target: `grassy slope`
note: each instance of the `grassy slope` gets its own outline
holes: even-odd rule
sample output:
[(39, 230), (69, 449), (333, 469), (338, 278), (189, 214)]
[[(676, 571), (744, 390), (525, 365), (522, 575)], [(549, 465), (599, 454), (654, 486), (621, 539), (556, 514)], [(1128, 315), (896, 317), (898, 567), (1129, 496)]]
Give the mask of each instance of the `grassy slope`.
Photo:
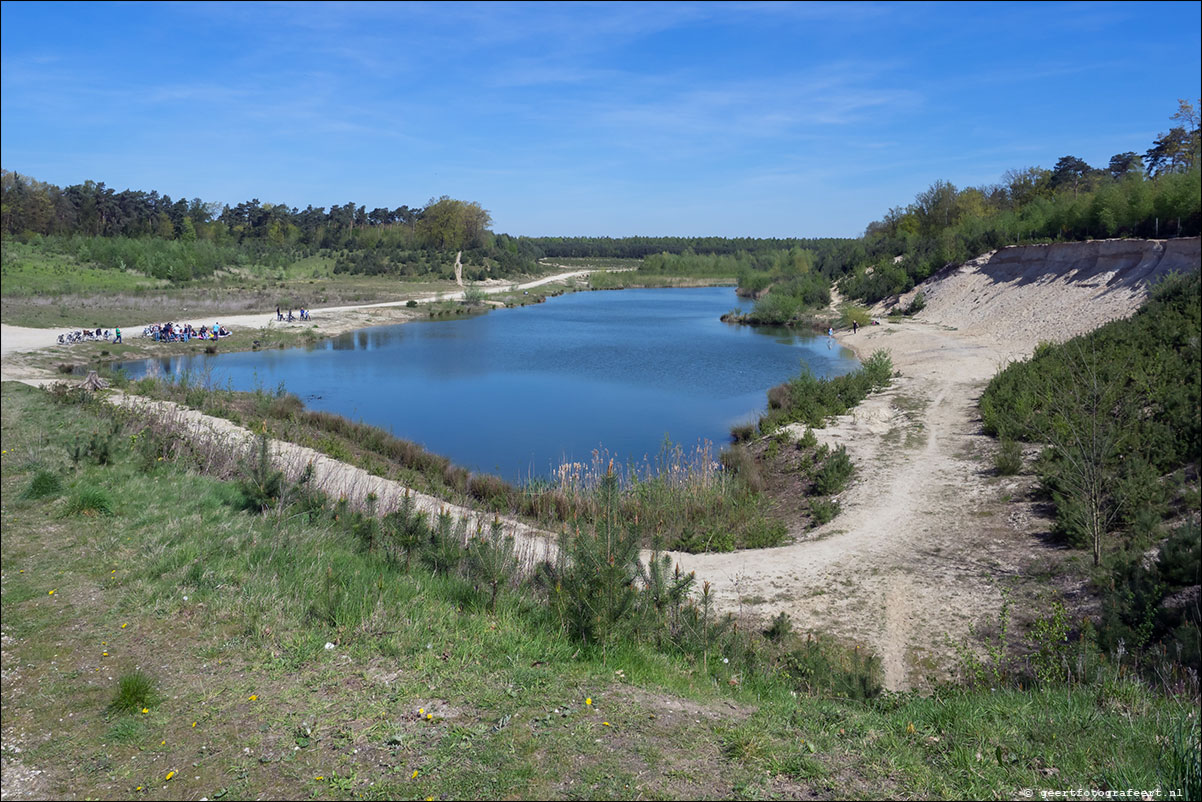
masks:
[[(54, 405), (38, 390), (3, 385), (3, 720), (6, 774), (17, 764), (45, 771), (34, 790), (43, 796), (121, 798), (140, 793), (161, 798), (529, 797), (652, 798), (739, 797), (1015, 797), (1022, 788), (1153, 786), (1161, 736), (1183, 710), (1120, 679), (1086, 690), (968, 692), (950, 688), (927, 698), (905, 695), (865, 703), (793, 696), (779, 677), (731, 677), (714, 658), (709, 669), (635, 645), (600, 658), (544, 624), (530, 602), (511, 594), (490, 615), (462, 582), (399, 570), (361, 549), (341, 530), (290, 518), (256, 518), (231, 509), (231, 486), (170, 463), (141, 466), (122, 437), (113, 465), (71, 467), (64, 446), (109, 424), (83, 408)], [(137, 668), (157, 679), (161, 699), (146, 714), (106, 715), (120, 676)], [(81, 487), (100, 488), (114, 504), (112, 516), (70, 515), (65, 511)], [(20, 498), (38, 468), (63, 476), (63, 494), (35, 501)]]
[(79, 326), (86, 322), (107, 327), (130, 321), (149, 322), (210, 313), (273, 312), (277, 305), (289, 308), (365, 303), (404, 299), (420, 293), (455, 289), (453, 281), (406, 281), (394, 277), (333, 275), (331, 258), (309, 257), (280, 270), (263, 267), (244, 268), (180, 286), (157, 280), (131, 270), (121, 271), (102, 269), (79, 263), (76, 257), (6, 239), (3, 244), (1, 310), (6, 324), (38, 327)]

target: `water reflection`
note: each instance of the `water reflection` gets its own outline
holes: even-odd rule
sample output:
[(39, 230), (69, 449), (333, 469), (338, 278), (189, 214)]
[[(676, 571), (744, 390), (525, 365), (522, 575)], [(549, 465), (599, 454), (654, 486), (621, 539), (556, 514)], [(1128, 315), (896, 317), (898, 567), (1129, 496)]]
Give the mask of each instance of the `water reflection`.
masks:
[[(796, 374), (803, 363), (817, 375), (834, 375), (855, 367), (853, 356), (830, 339), (782, 329), (756, 329), (719, 322), (735, 297), (730, 288), (679, 289), (569, 294), (542, 304), (456, 320), (423, 322), (361, 330), (306, 348), (150, 360), (166, 375), (209, 371), (214, 384), (242, 389), (274, 388), (281, 382), (310, 406), (379, 425), (473, 469), (497, 471), (511, 479), (549, 475), (561, 461), (587, 461), (594, 450), (605, 446), (622, 460), (657, 452), (666, 434), (688, 448), (701, 441), (726, 442), (730, 425), (753, 417), (765, 406), (765, 389)], [(130, 375), (136, 377), (147, 371), (148, 363), (131, 363)]]

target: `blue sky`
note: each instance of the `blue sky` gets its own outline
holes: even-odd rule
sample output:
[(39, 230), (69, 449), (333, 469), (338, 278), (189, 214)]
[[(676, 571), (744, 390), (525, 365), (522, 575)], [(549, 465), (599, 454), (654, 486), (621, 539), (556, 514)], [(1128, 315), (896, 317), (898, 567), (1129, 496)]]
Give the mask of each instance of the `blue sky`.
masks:
[(1169, 125), (1179, 97), (1197, 100), (1202, 82), (1202, 3), (1105, 3), (599, 4), (43, 3), (3, 3), (0, 32), (0, 157), (4, 168), (64, 186), (86, 180), (232, 204), (252, 198), (295, 206), (353, 202), (374, 206), (420, 205), (442, 194), (479, 202), (493, 214), (494, 230), (529, 235), (855, 236), (892, 206), (904, 205), (938, 178), (963, 186), (993, 183), (1009, 168), (1050, 165), (1068, 153), (1101, 167), (1118, 151), (1144, 151)]

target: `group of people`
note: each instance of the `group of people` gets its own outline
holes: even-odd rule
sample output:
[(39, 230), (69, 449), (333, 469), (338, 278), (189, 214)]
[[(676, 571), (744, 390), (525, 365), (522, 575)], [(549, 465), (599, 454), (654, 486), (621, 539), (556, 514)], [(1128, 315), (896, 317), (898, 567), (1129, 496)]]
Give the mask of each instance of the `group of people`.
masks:
[(97, 327), (96, 329), (90, 330), (86, 329), (73, 331), (58, 335), (57, 340), (58, 344), (73, 344), (83, 342), (90, 342), (101, 341), (117, 343), (122, 343), (121, 331), (118, 327), (115, 332)]
[(294, 317), (292, 308), (287, 311), (287, 316), (285, 317), (280, 307), (277, 306), (277, 321), (293, 322), (297, 320), (305, 321), (312, 320), (308, 311), (302, 307), (299, 310), (299, 317)]
[(213, 327), (201, 326), (198, 330), (190, 324), (183, 324), (166, 322), (161, 324), (153, 324), (144, 328), (143, 336), (161, 342), (187, 342), (193, 339), (208, 340), (216, 340), (220, 337), (230, 336), (231, 331), (216, 322)]

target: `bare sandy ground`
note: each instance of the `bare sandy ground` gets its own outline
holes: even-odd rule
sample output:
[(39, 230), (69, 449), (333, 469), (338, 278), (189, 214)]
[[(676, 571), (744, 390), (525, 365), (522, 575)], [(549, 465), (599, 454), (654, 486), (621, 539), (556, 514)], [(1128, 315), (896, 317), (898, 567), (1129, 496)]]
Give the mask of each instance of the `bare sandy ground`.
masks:
[[(781, 548), (706, 555), (673, 554), (680, 566), (709, 582), (723, 608), (765, 620), (783, 610), (801, 631), (826, 632), (860, 643), (882, 658), (886, 687), (900, 691), (944, 670), (972, 625), (997, 619), (1005, 589), (1036, 565), (1043, 567), (1060, 556), (1038, 536), (1046, 526), (1021, 497), (1023, 480), (995, 478), (988, 471), (992, 442), (981, 434), (975, 405), (987, 380), (1009, 361), (1026, 357), (1041, 340), (1063, 340), (1138, 309), (1150, 283), (1171, 270), (1198, 268), (1198, 239), (1165, 243), (1074, 244), (1006, 249), (941, 273), (921, 286), (929, 305), (917, 318), (838, 335), (863, 357), (877, 349), (887, 349), (899, 374), (892, 387), (816, 433), (828, 444), (845, 444), (857, 467), (857, 479), (840, 499), (844, 512), (805, 539)], [(312, 460), (324, 485), (339, 487), (347, 497), (361, 498), (371, 491), (391, 505), (405, 489), (295, 445), (275, 444), (279, 461), (295, 470)], [(325, 332), (356, 328), (365, 310), (397, 303), (316, 311)], [(195, 425), (246, 442), (251, 433), (191, 411), (158, 407), (155, 414), (179, 414)], [(511, 522), (529, 560), (554, 553), (549, 535)], [(45, 343), (29, 331), (3, 328), (4, 356)], [(262, 315), (224, 321), (226, 325), (262, 325)], [(432, 511), (446, 506), (435, 498), (419, 497), (419, 504)], [(578, 271), (522, 286), (529, 287), (583, 273)]]
[[(844, 512), (803, 541), (782, 548), (714, 555), (675, 555), (682, 566), (711, 581), (721, 602), (764, 619), (783, 611), (803, 630), (824, 631), (861, 643), (881, 657), (887, 689), (903, 689), (920, 680), (930, 668), (949, 665), (955, 654), (948, 641), (962, 642), (972, 625), (997, 621), (1005, 590), (1034, 565), (1044, 568), (1062, 556), (1040, 536), (1047, 527), (1022, 497), (1023, 481), (993, 477), (989, 468), (993, 442), (981, 432), (976, 403), (988, 380), (1010, 361), (1028, 357), (1040, 341), (1063, 341), (1116, 318), (1129, 316), (1142, 304), (1150, 284), (1172, 272), (1199, 268), (1199, 239), (1168, 241), (1107, 241), (1007, 248), (942, 272), (915, 289), (927, 297), (927, 308), (914, 318), (837, 335), (863, 358), (879, 348), (888, 351), (899, 374), (892, 386), (816, 433), (822, 442), (846, 446), (858, 471), (855, 483), (840, 499)], [(899, 299), (904, 307), (914, 293)]]
[[(313, 318), (305, 327), (313, 327), (320, 336), (328, 336), (372, 325), (381, 325), (393, 321), (399, 313), (404, 313), (408, 299), (396, 301), (320, 308), (311, 310)], [(51, 329), (12, 326), (0, 323), (0, 355), (6, 362), (17, 353), (57, 347), (56, 339), (59, 334), (69, 329), (91, 327), (89, 322), (75, 327), (59, 327)], [(190, 319), (182, 318), (179, 323), (190, 323), (197, 328), (218, 323), (232, 330), (269, 328), (277, 326), (293, 326), (294, 324), (277, 322), (273, 313), (259, 313)], [(479, 289), (486, 294), (532, 289), (546, 284), (580, 278), (588, 275), (593, 270), (571, 270), (520, 283), (502, 281), (480, 285)], [(464, 290), (450, 292), (414, 295), (414, 300), (424, 303), (445, 300), (461, 300), (464, 296)], [(126, 337), (139, 336), (145, 327), (156, 321), (127, 322), (119, 325)], [(12, 378), (22, 377), (14, 372)]]

